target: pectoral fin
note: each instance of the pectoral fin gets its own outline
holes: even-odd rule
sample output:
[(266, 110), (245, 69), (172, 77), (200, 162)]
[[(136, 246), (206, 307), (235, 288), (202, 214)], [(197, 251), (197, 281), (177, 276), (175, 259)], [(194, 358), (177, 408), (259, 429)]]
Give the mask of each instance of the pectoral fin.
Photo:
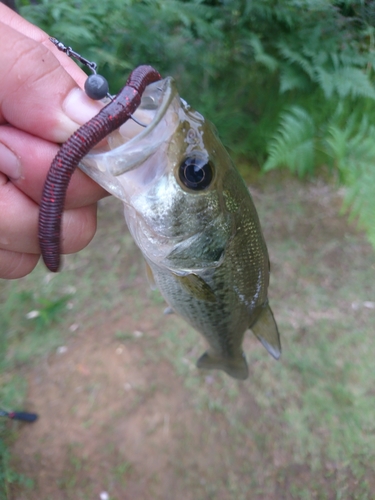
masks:
[(180, 276), (181, 275), (174, 275), (177, 280), (181, 286), (185, 289), (185, 291), (195, 298), (201, 300), (211, 302), (216, 302), (216, 297), (213, 291), (209, 285), (199, 276), (193, 273), (188, 274)]
[(268, 304), (263, 308), (263, 309), (258, 319), (255, 324), (251, 326), (251, 329), (256, 336), (267, 350), (275, 359), (279, 359), (281, 354), (281, 347), (280, 338), (277, 326), (271, 309)]
[(248, 366), (244, 354), (240, 355), (235, 358), (230, 358), (216, 357), (208, 352), (206, 352), (198, 359), (197, 364), (198, 369), (217, 369), (222, 370), (235, 379), (244, 380), (248, 377)]
[(228, 213), (224, 212), (215, 218), (212, 222), (207, 224), (201, 231), (175, 245), (174, 249), (168, 254), (167, 261), (175, 268), (179, 268), (192, 269), (197, 267), (202, 268), (217, 266), (222, 261), (226, 247), (232, 235), (232, 228), (231, 217)]

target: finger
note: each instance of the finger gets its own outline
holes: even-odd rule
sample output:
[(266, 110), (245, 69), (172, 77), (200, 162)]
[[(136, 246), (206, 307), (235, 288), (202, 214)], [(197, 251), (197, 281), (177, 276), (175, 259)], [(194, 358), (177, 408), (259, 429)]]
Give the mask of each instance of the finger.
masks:
[(62, 219), (62, 231), (61, 250), (63, 254), (74, 253), (80, 251), (88, 245), (94, 236), (97, 228), (97, 205), (94, 204), (89, 206), (71, 210), (64, 212)]
[(63, 142), (81, 125), (97, 114), (103, 105), (88, 98), (84, 92), (76, 86), (74, 79), (63, 69), (58, 60), (46, 47), (0, 22), (0, 63), (1, 68), (0, 77), (0, 123), (8, 123), (20, 129), (53, 142)]
[[(14, 185), (35, 202), (39, 204), (43, 187), (50, 165), (58, 150), (58, 146), (43, 139), (38, 138), (9, 126), (0, 126), (0, 170), (11, 179)], [(79, 169), (74, 172), (68, 188), (65, 209), (75, 208), (90, 205), (109, 194)]]
[(49, 35), (42, 30), (25, 19), (1, 3), (0, 4), (0, 18), (2, 23), (7, 25), (22, 34), (34, 40), (39, 43), (44, 44), (47, 49), (50, 50), (59, 61), (61, 65), (72, 77), (82, 89), (87, 76), (72, 59), (62, 52), (58, 50), (54, 44), (49, 39)]
[[(21, 253), (40, 254), (40, 249), (37, 235), (38, 229), (39, 206), (26, 196), (2, 175), (0, 181), (0, 249)], [(62, 253), (73, 253), (82, 249), (90, 242), (96, 231), (96, 205), (89, 206), (65, 211), (63, 215), (62, 224)]]
[(31, 254), (19, 253), (0, 249), (0, 279), (16, 279), (24, 277), (28, 274), (34, 269), (37, 264), (39, 260), (39, 255)]

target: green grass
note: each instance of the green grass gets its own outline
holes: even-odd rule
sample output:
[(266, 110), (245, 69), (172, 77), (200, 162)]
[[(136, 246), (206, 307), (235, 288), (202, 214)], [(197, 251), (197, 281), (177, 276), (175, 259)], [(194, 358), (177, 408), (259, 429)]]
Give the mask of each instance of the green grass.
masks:
[[(333, 218), (330, 227), (325, 216), (328, 207), (321, 204), (323, 195), (315, 184), (302, 188), (300, 184), (289, 181), (283, 183), (283, 192), (275, 181), (275, 190), (256, 199), (271, 255), (272, 273), (270, 300), (281, 331), (283, 352), (280, 362), (273, 361), (252, 334), (246, 335), (245, 348), (250, 369), (250, 378), (242, 384), (219, 372), (199, 372), (194, 364), (206, 348), (199, 335), (175, 315), (162, 316), (164, 306), (158, 292), (148, 292), (146, 280), (137, 283), (142, 263), (128, 235), (122, 237), (124, 248), (114, 256), (102, 248), (114, 248), (117, 236), (116, 227), (101, 229), (104, 243), (95, 243), (84, 253), (67, 259), (65, 272), (51, 278), (41, 266), (25, 279), (15, 282), (2, 282), (0, 297), (2, 303), (0, 365), (0, 399), (5, 409), (21, 408), (28, 388), (23, 375), (32, 364), (66, 342), (68, 337), (75, 334), (68, 328), (74, 324), (90, 326), (92, 311), (103, 312), (103, 324), (108, 321), (108, 315), (131, 314), (134, 325), (153, 307), (158, 335), (135, 338), (133, 325), (123, 331), (117, 325), (107, 331), (115, 342), (138, 343), (144, 351), (142, 362), (158, 367), (161, 360), (170, 362), (181, 382), (187, 387), (198, 422), (212, 422), (199, 444), (205, 449), (221, 441), (220, 458), (213, 457), (202, 480), (200, 468), (174, 464), (176, 475), (203, 500), (225, 493), (232, 498), (249, 498), (250, 491), (253, 499), (274, 498), (276, 483), (281, 490), (290, 492), (288, 499), (370, 499), (374, 497), (375, 456), (375, 425), (373, 417), (375, 404), (375, 339), (373, 333), (375, 311), (367, 303), (375, 301), (374, 255), (360, 235), (355, 234), (340, 218)], [(76, 448), (68, 451), (61, 486), (68, 496), (90, 495), (90, 486), (82, 479), (89, 462)], [(2, 464), (0, 471), (5, 487), (1, 500), (11, 498), (8, 491), (15, 483), (32, 485), (12, 467), (7, 445), (17, 438), (17, 428), (13, 422), (1, 421), (0, 432)], [(122, 455), (103, 481), (126, 484), (132, 474), (132, 465)], [(192, 436), (181, 430), (180, 439), (191, 453)], [(104, 220), (113, 219), (111, 204), (101, 216)], [(85, 270), (78, 266), (88, 257), (91, 263)], [(35, 318), (27, 319), (29, 311), (41, 311)], [(89, 430), (92, 423), (87, 419), (81, 426)], [(215, 424), (226, 432), (225, 439), (217, 431)], [(141, 403), (135, 398), (129, 412)], [(88, 396), (95, 398), (93, 385)], [(129, 279), (126, 269), (133, 269)], [(147, 395), (155, 390), (148, 386)]]
[[(56, 326), (59, 322), (60, 316), (64, 314), (70, 295), (51, 290), (51, 285), (40, 286), (37, 292), (30, 285), (30, 280), (12, 282), (1, 281), (0, 297), (1, 305), (0, 328), (0, 407), (9, 411), (22, 408), (27, 390), (27, 384), (22, 372), (26, 366), (32, 362), (34, 358), (47, 353), (62, 342), (61, 336)], [(33, 488), (33, 480), (17, 473), (12, 465), (8, 446), (17, 438), (18, 423), (3, 419), (0, 423), (0, 500), (6, 500), (11, 498), (11, 489), (16, 485), (29, 488)], [(32, 311), (31, 317), (26, 317)]]
[[(105, 310), (111, 309), (121, 302), (123, 295), (117, 291), (122, 284), (117, 281), (121, 274), (122, 258), (113, 259), (118, 253), (118, 245), (121, 244), (121, 250), (127, 257), (134, 249), (133, 240), (127, 232), (118, 233), (119, 225), (106, 231), (106, 252), (101, 251), (103, 247), (92, 245), (82, 254), (64, 257), (63, 272), (56, 274), (49, 273), (41, 262), (30, 275), (22, 279), (13, 281), (0, 280), (0, 302), (1, 306), (0, 325), (0, 407), (9, 411), (23, 408), (27, 389), (27, 382), (23, 375), (26, 369), (64, 344), (67, 340), (81, 324), (89, 325), (91, 313), (99, 307), (105, 316)], [(9, 446), (17, 437), (17, 422), (3, 420), (0, 423), (0, 480), (0, 485), (0, 500), (10, 500), (10, 487), (15, 484), (31, 488), (33, 484), (32, 480), (16, 472), (11, 464)], [(131, 274), (124, 277), (129, 288), (139, 272), (139, 258), (131, 266)], [(64, 481), (73, 488), (74, 474), (69, 478), (65, 476)], [(119, 203), (103, 217), (110, 219), (112, 210), (118, 213)], [(118, 218), (123, 229), (124, 224), (121, 211)], [(86, 264), (95, 260), (98, 267)], [(74, 463), (69, 464), (70, 470), (74, 467)]]
[[(11, 463), (11, 455), (9, 450), (9, 446), (17, 437), (17, 423), (8, 421), (7, 419), (2, 417), (0, 421), (0, 500), (8, 500), (10, 497), (10, 490), (15, 485), (28, 489), (33, 488), (33, 480), (22, 474), (18, 473)], [(11, 409), (21, 405), (25, 396), (26, 388), (26, 382), (24, 378), (18, 375), (0, 371), (0, 396), (1, 408)]]
[(126, 479), (127, 474), (131, 471), (132, 467), (131, 463), (130, 463), (126, 461), (122, 461), (114, 468), (113, 473), (115, 478), (117, 482), (121, 483), (124, 487), (126, 484)]
[[(282, 335), (283, 353), (280, 362), (274, 362), (253, 339), (247, 341), (247, 354), (251, 376), (245, 384), (238, 383), (221, 374), (215, 373), (199, 374), (192, 366), (204, 349), (195, 332), (184, 325), (166, 331), (161, 339), (167, 357), (183, 377), (186, 387), (193, 391), (197, 409), (223, 414), (231, 424), (233, 435), (259, 436), (257, 445), (265, 457), (280, 449), (292, 464), (308, 464), (308, 484), (302, 487), (298, 480), (288, 479), (292, 484), (292, 498), (333, 498), (324, 492), (327, 482), (337, 493), (335, 498), (348, 498), (348, 481), (353, 485), (350, 498), (372, 498), (375, 493), (369, 479), (375, 476), (375, 423), (374, 419), (375, 397), (375, 376), (374, 367), (375, 345), (374, 329), (375, 311), (363, 305), (375, 298), (375, 282), (373, 278), (374, 256), (370, 249), (363, 250), (360, 236), (348, 235), (338, 245), (331, 239), (328, 230), (320, 235), (320, 244), (316, 251), (310, 249), (308, 244), (317, 245), (308, 236), (297, 237), (301, 221), (312, 229), (315, 223), (311, 200), (305, 215), (298, 205), (301, 201), (292, 200), (288, 210), (288, 191), (283, 207), (285, 220), (277, 219), (277, 223), (284, 226), (285, 233), (281, 241), (272, 235), (272, 225), (264, 230), (270, 233), (268, 240), (272, 252), (278, 256), (270, 290), (271, 301)], [(257, 405), (262, 416), (260, 421), (253, 421), (242, 412), (241, 398), (251, 398)], [(265, 481), (259, 481), (254, 475), (253, 479), (263, 493), (269, 492)], [(331, 260), (324, 260), (331, 246), (336, 263), (333, 269)], [(329, 478), (324, 477), (333, 466), (337, 473)], [(214, 377), (212, 385), (205, 384), (205, 375)], [(267, 207), (272, 213), (277, 207)]]

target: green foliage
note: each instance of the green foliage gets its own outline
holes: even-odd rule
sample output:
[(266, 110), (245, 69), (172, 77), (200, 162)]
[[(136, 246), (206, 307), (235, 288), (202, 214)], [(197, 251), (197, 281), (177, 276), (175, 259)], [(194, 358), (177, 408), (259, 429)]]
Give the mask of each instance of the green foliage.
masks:
[(314, 141), (315, 137), (315, 127), (310, 115), (303, 109), (295, 106), (290, 109), (290, 111), (282, 113), (280, 120), (280, 125), (274, 138), (270, 141), (268, 150), (269, 156), (263, 168), (267, 171), (282, 166), (287, 166), (301, 177), (312, 171), (315, 161), (314, 153), (315, 147)]
[(367, 230), (370, 241), (375, 249), (375, 198), (374, 194), (375, 184), (375, 126), (369, 124), (369, 119), (365, 114), (360, 121), (354, 113), (345, 126), (340, 127), (334, 124), (329, 126), (326, 141), (328, 152), (336, 162), (336, 165), (343, 183), (346, 187), (345, 207), (351, 207), (352, 216), (357, 216), (360, 224)]
[(324, 158), (325, 163), (337, 174), (339, 182), (345, 186), (344, 209), (350, 208), (352, 217), (357, 217), (359, 224), (367, 231), (369, 239), (375, 249), (375, 198), (374, 194), (375, 184), (375, 126), (371, 125), (367, 113), (361, 117), (359, 113), (353, 113), (349, 115), (340, 108), (327, 123), (319, 124), (314, 123), (311, 115), (305, 109), (294, 107), (281, 115), (279, 128), (269, 144), (268, 150), (269, 156), (263, 167), (265, 171), (280, 167), (287, 167), (299, 176), (312, 175), (317, 164), (317, 157)]
[(335, 157), (334, 141), (341, 132), (345, 137), (348, 131), (331, 123), (332, 116), (339, 105), (343, 106), (342, 123), (354, 121), (350, 141), (360, 140), (361, 117), (359, 112), (353, 114), (353, 110), (366, 109), (368, 123), (374, 122), (375, 9), (372, 2), (361, 0), (295, 0), (254, 2), (250, 0), (111, 0), (103, 3), (92, 0), (43, 0), (36, 5), (23, 0), (22, 14), (51, 34), (98, 63), (101, 72), (109, 79), (112, 93), (121, 87), (129, 70), (142, 63), (151, 63), (164, 75), (170, 74), (176, 78), (181, 93), (187, 101), (215, 123), (225, 142), (236, 154), (260, 165), (265, 162), (265, 169), (287, 167), (299, 176), (314, 175), (316, 167), (329, 161), (331, 168), (348, 188), (348, 200), (373, 243), (375, 239), (372, 213), (374, 196), (369, 183), (372, 179), (370, 151), (362, 151), (360, 164), (349, 159), (355, 156), (346, 149), (345, 157)]

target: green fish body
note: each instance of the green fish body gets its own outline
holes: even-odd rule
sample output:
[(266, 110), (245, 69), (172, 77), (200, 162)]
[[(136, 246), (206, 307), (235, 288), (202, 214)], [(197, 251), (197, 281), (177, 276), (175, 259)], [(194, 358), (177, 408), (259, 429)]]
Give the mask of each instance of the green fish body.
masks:
[(130, 231), (146, 260), (151, 284), (159, 289), (169, 306), (205, 337), (209, 348), (198, 360), (197, 367), (207, 369), (220, 369), (236, 379), (247, 379), (248, 367), (242, 348), (244, 334), (250, 327), (272, 356), (278, 359), (281, 352), (279, 335), (267, 297), (270, 269), (267, 249), (256, 210), (248, 190), (219, 139), (213, 126), (179, 97), (172, 79), (168, 78), (147, 87), (137, 118), (150, 123), (143, 131), (124, 126), (108, 140), (107, 150), (93, 152), (83, 160), (81, 168), (103, 186), (124, 202), (125, 217)]

